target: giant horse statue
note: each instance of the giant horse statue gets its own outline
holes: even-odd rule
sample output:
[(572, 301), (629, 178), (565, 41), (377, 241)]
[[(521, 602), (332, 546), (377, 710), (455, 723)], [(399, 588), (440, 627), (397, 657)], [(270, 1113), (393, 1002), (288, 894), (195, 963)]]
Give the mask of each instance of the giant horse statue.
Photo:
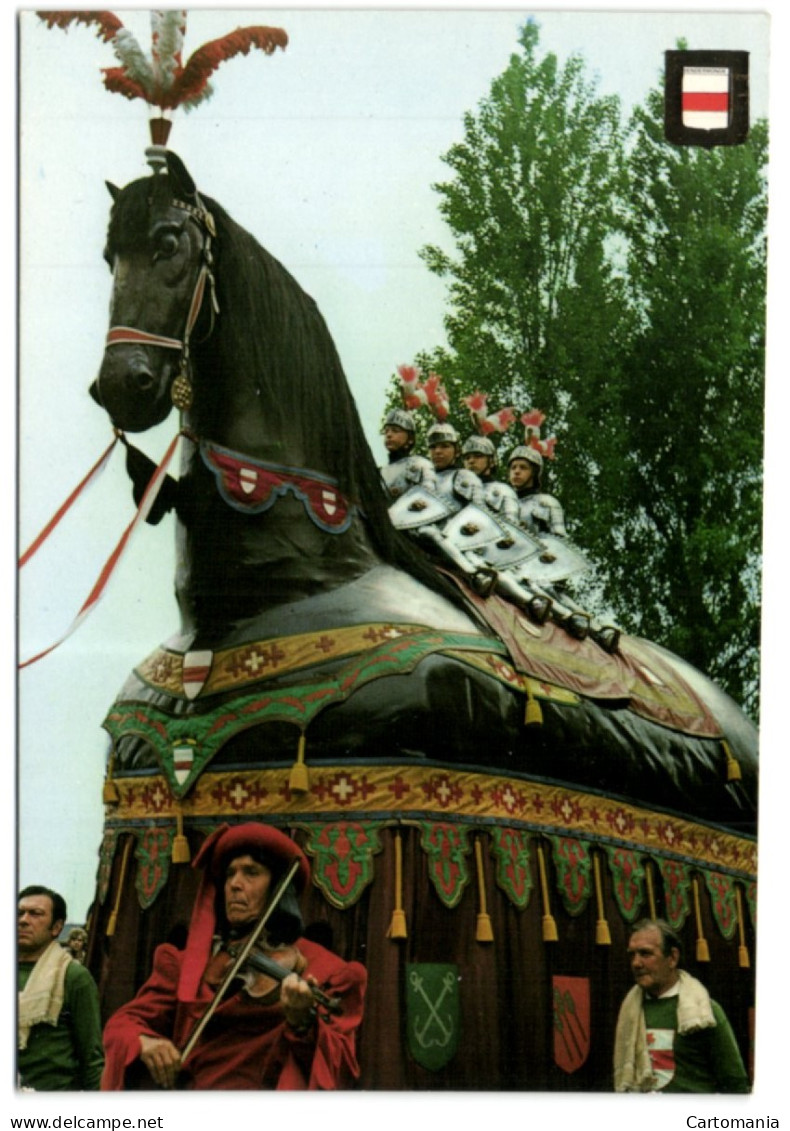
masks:
[[(728, 1011), (747, 1060), (752, 1019), (756, 857), (756, 733), (738, 707), (704, 676), (659, 647), (624, 634), (615, 656), (550, 624), (537, 625), (497, 595), (485, 599), (433, 563), (390, 522), (380, 480), (329, 332), (315, 304), (281, 265), (196, 186), (178, 157), (162, 150), (154, 174), (115, 190), (105, 254), (114, 272), (110, 332), (93, 395), (118, 430), (142, 433), (179, 407), (183, 466), (155, 500), (150, 520), (176, 512), (179, 628), (133, 670), (103, 722), (112, 740), (104, 792), (106, 815), (88, 952), (106, 1015), (130, 998), (147, 975), (156, 944), (183, 939), (198, 879), (188, 862), (216, 825), (261, 818), (294, 834), (312, 859), (313, 882), (303, 904), (308, 934), (368, 966), (369, 990), (360, 1045), (361, 1087), (372, 1089), (608, 1090), (616, 1008), (631, 982), (624, 954), (629, 926), (640, 914), (664, 914), (685, 937), (688, 962)], [(128, 465), (140, 493), (153, 465), (129, 444)]]

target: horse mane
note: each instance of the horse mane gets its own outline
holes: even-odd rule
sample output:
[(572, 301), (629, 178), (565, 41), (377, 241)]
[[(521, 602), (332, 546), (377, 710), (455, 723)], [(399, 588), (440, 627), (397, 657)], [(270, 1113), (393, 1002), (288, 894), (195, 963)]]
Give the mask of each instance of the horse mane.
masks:
[[(196, 431), (208, 438), (229, 410), (224, 391), (229, 381), (253, 382), (266, 408), (273, 435), (289, 435), (296, 450), (302, 447), (305, 468), (316, 468), (338, 480), (341, 491), (362, 511), (372, 546), (382, 561), (404, 570), (474, 616), (456, 585), (444, 577), (411, 539), (393, 526), (378, 470), (366, 438), (334, 341), (316, 304), (284, 266), (212, 198), (200, 195), (215, 221), (217, 236), (213, 246), (219, 315), (213, 332), (206, 333), (206, 320), (203, 316), (194, 330), (192, 356), (200, 376), (192, 412)], [(129, 250), (145, 245), (150, 209), (154, 199), (164, 204), (171, 190), (167, 176), (159, 175), (130, 183), (118, 197), (110, 220), (108, 247)]]

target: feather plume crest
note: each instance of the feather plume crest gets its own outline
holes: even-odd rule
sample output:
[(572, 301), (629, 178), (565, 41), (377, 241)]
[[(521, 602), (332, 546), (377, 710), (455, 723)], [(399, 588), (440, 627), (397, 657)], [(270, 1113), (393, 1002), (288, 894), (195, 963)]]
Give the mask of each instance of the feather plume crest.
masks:
[(64, 11), (38, 11), (37, 15), (45, 22), (50, 30), (54, 25), (66, 30), (73, 23), (81, 23), (87, 26), (96, 25), (96, 35), (105, 42), (111, 42), (118, 31), (123, 25), (120, 19), (113, 13), (109, 11)]
[(133, 34), (127, 29), (122, 27), (118, 31), (113, 41), (114, 53), (121, 63), (126, 74), (145, 91), (148, 101), (154, 101), (156, 93), (156, 85), (154, 69)]
[(210, 75), (224, 62), (239, 54), (247, 55), (254, 46), (270, 56), (279, 47), (284, 50), (289, 38), (282, 28), (261, 27), (241, 28), (227, 35), (204, 44), (193, 53), (173, 84), (172, 92), (164, 105), (173, 106), (192, 102), (204, 91)]
[(489, 414), (487, 406), (488, 395), (480, 391), (475, 392), (463, 398), (463, 402), (469, 410), (476, 428), (481, 435), (486, 436), (495, 432), (504, 433), (516, 419), (515, 410), (511, 407), (505, 407)]
[(151, 15), (152, 48), (150, 61), (134, 36), (114, 13), (107, 11), (38, 11), (38, 16), (51, 28), (56, 26), (66, 30), (73, 22), (95, 27), (97, 35), (111, 45), (122, 67), (102, 68), (104, 85), (109, 91), (119, 93), (130, 99), (139, 98), (161, 109), (174, 109), (182, 104), (187, 111), (205, 100), (214, 92), (208, 78), (223, 62), (256, 48), (271, 56), (277, 48), (286, 49), (288, 34), (281, 28), (258, 26), (237, 29), (225, 36), (208, 42), (193, 52), (186, 65), (182, 66), (183, 41), (186, 28), (186, 10), (154, 10)]

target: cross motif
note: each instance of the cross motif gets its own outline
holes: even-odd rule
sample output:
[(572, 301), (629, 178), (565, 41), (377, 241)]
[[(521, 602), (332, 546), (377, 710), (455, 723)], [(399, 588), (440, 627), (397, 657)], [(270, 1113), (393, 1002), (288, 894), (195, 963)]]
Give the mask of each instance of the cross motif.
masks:
[(331, 787), (331, 791), (342, 805), (347, 804), (351, 796), (356, 792), (356, 788), (353, 782), (348, 779), (344, 774), (338, 775)]
[(325, 654), (329, 653), (335, 646), (335, 640), (331, 637), (329, 637), (324, 634), (314, 643), (314, 648), (321, 651)]
[(233, 783), (229, 783), (227, 793), (228, 801), (235, 810), (241, 810), (249, 796), (248, 792), (241, 781), (237, 779)]
[(154, 663), (151, 672), (151, 676), (154, 683), (165, 683), (171, 674), (172, 670), (172, 662), (170, 658), (165, 656), (160, 656)]
[(388, 788), (395, 796), (395, 797), (399, 802), (409, 791), (409, 786), (407, 782), (405, 782), (399, 774), (395, 781), (390, 784)]
[(151, 806), (155, 811), (159, 812), (168, 805), (169, 799), (158, 781), (152, 789), (146, 789), (141, 796), (146, 806)]
[(402, 634), (390, 624), (380, 629), (377, 629), (371, 626), (363, 635), (363, 639), (369, 640), (371, 643), (375, 643), (398, 638)]

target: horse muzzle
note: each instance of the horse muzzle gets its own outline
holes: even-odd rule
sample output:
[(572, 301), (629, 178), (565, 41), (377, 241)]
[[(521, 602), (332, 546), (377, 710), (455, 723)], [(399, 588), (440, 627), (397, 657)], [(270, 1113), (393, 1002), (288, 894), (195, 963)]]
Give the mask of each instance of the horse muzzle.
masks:
[(114, 425), (126, 431), (135, 432), (144, 431), (162, 422), (173, 408), (169, 390), (176, 371), (173, 359), (165, 358), (156, 365), (148, 355), (149, 350), (135, 346), (127, 349), (121, 345), (106, 352), (98, 375), (89, 390), (91, 397), (107, 411)]

